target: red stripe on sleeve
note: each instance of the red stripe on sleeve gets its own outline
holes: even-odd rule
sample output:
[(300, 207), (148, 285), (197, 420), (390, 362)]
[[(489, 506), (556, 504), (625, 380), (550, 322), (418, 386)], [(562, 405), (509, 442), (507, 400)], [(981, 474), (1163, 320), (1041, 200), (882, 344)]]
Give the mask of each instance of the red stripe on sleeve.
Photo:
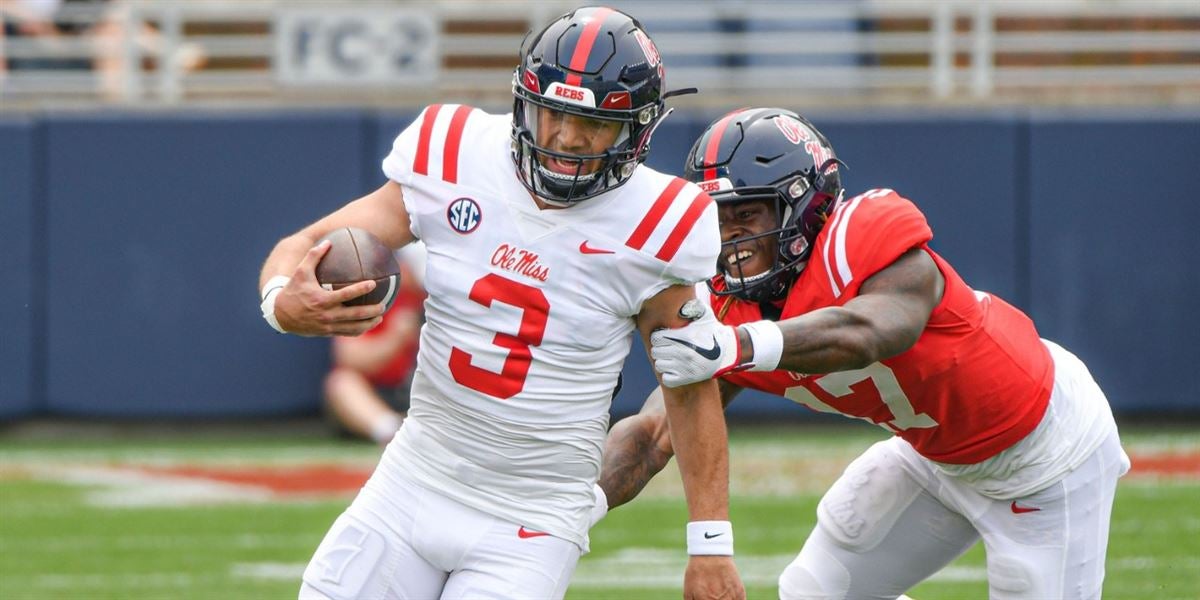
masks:
[(626, 245), (636, 250), (641, 250), (648, 238), (660, 222), (673, 201), (686, 182), (679, 178), (674, 178), (656, 200), (646, 215), (628, 239)]
[[(592, 19), (585, 27), (580, 36), (569, 64), (569, 68), (573, 71), (583, 71), (586, 67), (587, 61), (603, 22), (608, 15), (613, 12), (610, 8), (600, 7), (592, 14)], [(583, 77), (574, 73), (569, 73), (565, 80), (566, 85), (580, 86)]]
[(428, 160), (429, 150), (433, 127), (438, 113), (441, 107), (440, 103), (428, 107), (425, 111), (421, 126), (419, 139), (413, 165), (413, 172), (417, 174), (428, 175)]
[[(735, 111), (728, 114), (717, 123), (713, 128), (706, 147), (704, 157), (704, 164), (709, 165), (716, 163), (721, 139), (730, 122), (739, 111)], [(704, 176), (705, 181), (716, 179), (717, 176), (716, 167), (705, 169)]]
[(447, 134), (446, 144), (444, 149), (442, 175), (444, 181), (451, 183), (457, 183), (458, 157), (466, 122), (473, 108), (469, 106), (462, 105), (457, 108), (452, 117)]
[(700, 192), (692, 201), (682, 217), (670, 234), (663, 246), (655, 256), (665, 262), (669, 262), (675, 255), (681, 246), (684, 240), (691, 231), (706, 209), (714, 200), (706, 193)]

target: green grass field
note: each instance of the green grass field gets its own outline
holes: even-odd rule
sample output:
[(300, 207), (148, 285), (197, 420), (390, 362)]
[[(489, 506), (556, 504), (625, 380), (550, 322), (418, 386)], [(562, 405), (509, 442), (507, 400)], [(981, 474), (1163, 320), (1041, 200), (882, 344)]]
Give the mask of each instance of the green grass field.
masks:
[[(260, 435), (195, 432), (104, 436), (0, 436), (0, 598), (295, 598), (300, 572), (329, 524), (353, 494), (321, 490), (334, 479), (311, 470), (315, 466), (362, 474), (372, 467), (379, 453), (375, 447), (312, 433)], [(732, 506), (737, 538), (737, 561), (751, 598), (775, 598), (775, 579), (814, 525), (816, 500), (845, 464), (879, 436), (871, 428), (809, 427), (788, 429), (734, 428), (731, 456), (734, 473)], [(1179, 472), (1178, 457), (1200, 456), (1200, 431), (1180, 429), (1165, 433), (1130, 428), (1123, 437), (1136, 465), (1118, 493), (1108, 556), (1106, 598), (1194, 599), (1200, 596), (1200, 483), (1194, 463)], [(678, 598), (685, 558), (681, 543), (686, 514), (673, 465), (636, 502), (615, 511), (592, 531), (592, 552), (581, 560), (568, 599)], [(978, 546), (910, 594), (919, 599), (987, 598), (982, 548)], [(1149, 457), (1141, 464), (1158, 465), (1174, 475), (1139, 472), (1139, 456)], [(255, 485), (254, 477), (266, 477), (267, 485)]]

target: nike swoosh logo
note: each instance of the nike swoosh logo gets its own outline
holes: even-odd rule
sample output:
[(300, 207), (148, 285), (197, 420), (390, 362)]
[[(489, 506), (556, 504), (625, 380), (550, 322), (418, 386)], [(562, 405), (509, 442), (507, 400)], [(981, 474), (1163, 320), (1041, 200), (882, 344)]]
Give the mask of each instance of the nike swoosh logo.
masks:
[(1040, 511), (1040, 508), (1028, 507), (1023, 507), (1018, 505), (1016, 501), (1013, 501), (1010, 506), (1011, 510), (1014, 514), (1020, 514)]
[(712, 539), (720, 536), (724, 534), (722, 533), (716, 533), (714, 534), (706, 532), (704, 534), (704, 538), (707, 539)]
[(715, 360), (719, 358), (720, 354), (720, 349), (714, 335), (713, 340), (713, 346), (710, 348), (703, 348), (684, 340), (671, 337), (663, 336), (667, 339), (676, 342), (692, 349), (697, 352), (700, 356), (710, 360)]
[(584, 240), (579, 247), (579, 251), (584, 254), (614, 254), (615, 252), (611, 250), (596, 248), (588, 246), (588, 241)]
[(524, 539), (534, 538), (544, 536), (548, 536), (549, 534), (544, 532), (530, 531), (521, 526), (518, 530), (517, 534), (519, 538)]

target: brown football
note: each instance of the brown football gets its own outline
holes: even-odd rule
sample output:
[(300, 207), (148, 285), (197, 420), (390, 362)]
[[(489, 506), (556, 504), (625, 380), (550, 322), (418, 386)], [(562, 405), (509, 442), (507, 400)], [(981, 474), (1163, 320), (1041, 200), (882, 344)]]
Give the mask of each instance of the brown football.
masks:
[(395, 299), (400, 283), (400, 268), (392, 249), (371, 233), (363, 229), (349, 227), (335, 230), (322, 239), (332, 240), (332, 245), (315, 269), (317, 279), (325, 289), (334, 290), (371, 278), (377, 282), (376, 288), (371, 292), (344, 302), (346, 306), (368, 305), (382, 302), (389, 307)]

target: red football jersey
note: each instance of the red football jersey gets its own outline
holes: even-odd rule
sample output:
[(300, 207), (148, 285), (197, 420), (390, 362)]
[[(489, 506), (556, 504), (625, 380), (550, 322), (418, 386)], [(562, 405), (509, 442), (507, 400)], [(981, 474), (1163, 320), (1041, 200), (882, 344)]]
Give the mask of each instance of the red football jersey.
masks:
[[(819, 411), (839, 413), (873, 422), (904, 438), (923, 456), (943, 463), (966, 464), (983, 461), (1018, 442), (1035, 428), (1046, 410), (1053, 383), (1054, 365), (1030, 318), (998, 297), (972, 290), (947, 262), (927, 247), (933, 233), (917, 206), (891, 190), (872, 190), (838, 206), (816, 240), (808, 263), (791, 289), (782, 310), (782, 320), (827, 306), (841, 306), (856, 296), (863, 282), (911, 249), (920, 247), (934, 259), (945, 280), (945, 293), (915, 345), (903, 353), (861, 369), (825, 374), (802, 374), (783, 371), (730, 373), (724, 379), (737, 385), (780, 395)], [(713, 297), (714, 309), (723, 322), (733, 325), (763, 319), (758, 304), (730, 297)]]

